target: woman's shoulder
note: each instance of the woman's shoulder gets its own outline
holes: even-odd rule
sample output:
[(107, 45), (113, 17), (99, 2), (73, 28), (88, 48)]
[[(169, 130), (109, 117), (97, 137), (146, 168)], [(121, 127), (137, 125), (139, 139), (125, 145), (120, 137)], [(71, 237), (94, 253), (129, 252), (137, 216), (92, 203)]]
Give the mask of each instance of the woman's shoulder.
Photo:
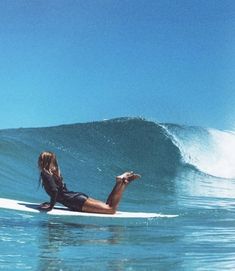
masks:
[(57, 191), (58, 187), (57, 180), (56, 182), (55, 176), (52, 176), (54, 175), (49, 173), (51, 172), (45, 171), (41, 171), (41, 174), (42, 184), (45, 189), (51, 191)]
[(41, 173), (41, 177), (43, 182), (46, 183), (44, 182), (54, 183), (59, 186), (63, 184), (63, 177), (61, 176), (59, 176), (50, 171), (46, 170), (42, 170)]

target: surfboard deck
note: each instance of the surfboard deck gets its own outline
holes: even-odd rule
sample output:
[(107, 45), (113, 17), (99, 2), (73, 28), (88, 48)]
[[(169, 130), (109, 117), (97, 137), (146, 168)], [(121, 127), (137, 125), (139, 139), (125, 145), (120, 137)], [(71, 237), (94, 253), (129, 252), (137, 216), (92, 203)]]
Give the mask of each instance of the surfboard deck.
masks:
[(47, 212), (39, 210), (39, 208), (40, 204), (36, 203), (27, 202), (10, 199), (4, 198), (0, 198), (0, 208), (5, 209), (18, 211), (32, 213), (42, 213), (54, 216), (73, 217), (94, 217), (103, 219), (104, 218), (120, 218), (129, 219), (131, 218), (144, 219), (159, 218), (164, 217), (168, 218), (175, 217), (178, 215), (168, 215), (157, 213), (134, 212), (128, 212), (118, 211), (114, 214), (108, 214), (88, 213), (84, 212), (72, 211), (65, 207), (61, 206), (55, 206), (52, 211)]

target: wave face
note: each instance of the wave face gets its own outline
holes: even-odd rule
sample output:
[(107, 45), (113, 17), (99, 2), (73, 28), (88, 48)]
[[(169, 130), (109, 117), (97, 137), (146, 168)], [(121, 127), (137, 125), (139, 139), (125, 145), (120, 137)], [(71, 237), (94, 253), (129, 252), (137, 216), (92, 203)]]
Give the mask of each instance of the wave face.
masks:
[(2, 188), (2, 196), (13, 198), (33, 200), (42, 198), (44, 193), (41, 189), (36, 193), (38, 175), (37, 160), (39, 153), (44, 150), (50, 150), (56, 153), (66, 182), (71, 189), (91, 193), (93, 197), (105, 199), (113, 184), (115, 176), (127, 170), (132, 170), (142, 174), (143, 178), (140, 182), (133, 184), (132, 189), (128, 189), (126, 202), (135, 203), (140, 196), (144, 209), (150, 209), (144, 202), (153, 204), (157, 194), (163, 200), (169, 196), (174, 197), (177, 190), (177, 180), (186, 174), (208, 175), (221, 178), (235, 178), (235, 167), (232, 166), (235, 154), (231, 150), (235, 145), (235, 137), (234, 133), (196, 127), (191, 127), (172, 124), (161, 124), (137, 118), (121, 118), (106, 121), (42, 128), (20, 129), (0, 130), (0, 177)]
[[(7, 196), (14, 196), (15, 192), (18, 196), (31, 195), (36, 185), (37, 173), (37, 158), (40, 152), (44, 150), (50, 150), (56, 153), (65, 179), (69, 179), (77, 189), (83, 190), (87, 190), (91, 189), (95, 195), (101, 195), (103, 190), (107, 192), (107, 186), (112, 186), (114, 176), (126, 170), (134, 170), (151, 179), (159, 179), (170, 178), (176, 174), (177, 169), (181, 156), (178, 148), (167, 135), (164, 128), (157, 124), (140, 119), (115, 119), (110, 121), (96, 122), (83, 124), (65, 125), (56, 127), (44, 128), (1, 130), (0, 134), (1, 154), (0, 152), (1, 168), (1, 183), (4, 183), (4, 191)], [(76, 187), (79, 179), (79, 187)], [(21, 190), (22, 195), (18, 195)]]

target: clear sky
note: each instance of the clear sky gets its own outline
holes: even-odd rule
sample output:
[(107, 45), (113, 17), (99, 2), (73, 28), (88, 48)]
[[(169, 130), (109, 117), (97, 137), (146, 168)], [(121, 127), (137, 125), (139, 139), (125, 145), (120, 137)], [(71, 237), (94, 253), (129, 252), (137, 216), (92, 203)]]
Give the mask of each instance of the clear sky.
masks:
[(0, 128), (51, 126), (59, 124), (93, 121), (128, 116), (134, 117), (139, 116), (152, 120), (227, 129), (235, 128), (235, 1), (221, 0), (119, 0), (32, 0), (0, 0), (0, 95), (1, 99), (0, 116)]

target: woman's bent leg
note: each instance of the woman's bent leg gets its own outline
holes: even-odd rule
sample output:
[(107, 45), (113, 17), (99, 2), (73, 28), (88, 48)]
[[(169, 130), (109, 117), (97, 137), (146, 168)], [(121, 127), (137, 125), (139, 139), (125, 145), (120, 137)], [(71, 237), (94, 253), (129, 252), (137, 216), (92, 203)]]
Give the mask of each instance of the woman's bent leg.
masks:
[(117, 181), (113, 189), (109, 195), (107, 200), (106, 203), (107, 204), (111, 207), (116, 210), (121, 199), (123, 193), (127, 185), (128, 184), (122, 181)]
[(88, 198), (85, 202), (82, 208), (83, 213), (84, 212), (93, 213), (113, 214), (116, 212), (116, 209), (113, 208), (107, 204), (101, 201), (96, 200), (91, 198)]
[(116, 183), (106, 202), (108, 205), (115, 209), (117, 209), (119, 203), (121, 199), (123, 193), (127, 185), (134, 180), (141, 177), (140, 175), (136, 174), (133, 172), (126, 172), (121, 175), (116, 177)]
[(113, 214), (115, 213), (122, 196), (122, 194), (124, 191), (127, 185), (127, 183), (125, 183), (122, 181), (117, 183), (116, 183), (113, 189), (108, 198), (106, 203), (90, 198), (88, 198), (85, 202), (83, 206), (82, 211), (86, 212), (95, 213)]
[(113, 189), (108, 198), (106, 203), (90, 198), (87, 199), (84, 204), (81, 211), (85, 212), (96, 213), (113, 214), (116, 212), (118, 205), (121, 199), (123, 193), (127, 185), (132, 181), (140, 177), (141, 176), (132, 172), (128, 172), (121, 175), (116, 178), (116, 183)]

